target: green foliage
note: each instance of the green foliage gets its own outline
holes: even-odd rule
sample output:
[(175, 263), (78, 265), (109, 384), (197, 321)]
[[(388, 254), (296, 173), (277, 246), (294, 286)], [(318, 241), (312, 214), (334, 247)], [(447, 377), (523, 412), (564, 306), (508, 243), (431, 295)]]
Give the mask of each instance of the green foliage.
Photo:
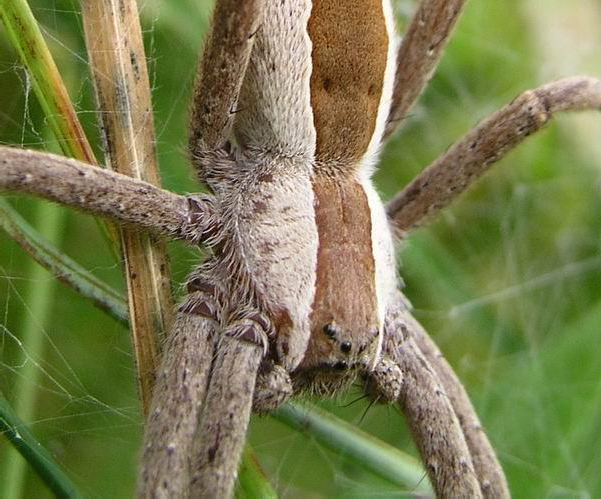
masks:
[[(517, 150), (445, 214), (407, 239), (400, 255), (407, 294), (415, 305), (417, 318), (425, 324), (465, 382), (503, 464), (515, 497), (601, 495), (600, 421), (601, 237), (601, 157), (593, 152), (594, 141), (577, 137), (578, 120), (562, 118)], [(141, 428), (128, 336), (122, 326), (64, 286), (48, 297), (51, 320), (38, 328), (47, 343), (43, 357), (29, 358), (18, 342), (23, 322), (34, 313), (24, 298), (33, 262), (2, 232), (0, 236), (0, 387), (12, 404), (21, 396), (14, 390), (29, 362), (40, 372), (34, 417), (28, 422), (35, 437), (47, 447), (87, 497), (125, 497), (132, 494)], [(504, 2), (471, 2), (439, 70), (399, 137), (387, 146), (376, 181), (387, 198), (478, 121), (522, 91), (542, 83), (541, 72), (551, 62), (540, 52), (532, 26), (532, 5), (551, 10), (553, 2), (508, 0)], [(209, 19), (210, 1), (141, 2), (156, 114), (157, 143), (165, 188), (180, 192), (198, 190), (185, 158), (186, 114), (198, 49)], [(398, 494), (398, 490), (339, 453), (325, 449), (270, 418), (255, 418), (251, 428), (251, 443), (275, 489), (283, 496), (356, 496)], [(93, 145), (99, 151), (98, 134), (77, 2), (62, 0), (50, 2), (39, 0), (31, 4)], [(6, 37), (0, 29), (0, 142), (48, 149), (46, 123)], [(66, 225), (62, 250), (100, 278), (123, 290), (119, 266), (115, 264), (93, 220), (65, 209)], [(399, 448), (415, 453), (399, 411), (360, 401), (345, 407), (357, 394), (322, 405), (347, 421)], [(171, 247), (175, 279), (180, 283), (199, 256), (197, 252), (175, 244)], [(28, 471), (23, 497), (42, 497), (49, 492), (32, 471)], [(10, 200), (31, 223), (38, 202), (11, 196)], [(568, 69), (550, 75), (555, 78), (573, 73), (579, 53), (554, 55), (572, 61)], [(593, 45), (600, 54), (601, 42), (576, 29), (583, 47)], [(3, 467), (10, 445), (0, 440), (0, 491), (3, 486)], [(571, 2), (574, 10), (599, 7), (587, 0)], [(601, 65), (588, 70), (601, 77)]]

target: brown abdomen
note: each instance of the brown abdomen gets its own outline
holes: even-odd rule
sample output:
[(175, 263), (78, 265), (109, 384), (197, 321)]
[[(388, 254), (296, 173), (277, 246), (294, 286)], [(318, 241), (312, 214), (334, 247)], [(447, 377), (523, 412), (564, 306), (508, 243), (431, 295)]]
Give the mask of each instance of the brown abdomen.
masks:
[(314, 0), (308, 27), (308, 31), (312, 44), (312, 71), (310, 83), (311, 103), (315, 128), (317, 136), (316, 158), (319, 163), (326, 162), (346, 163), (359, 160), (366, 151), (374, 133), (378, 108), (381, 98), (387, 61), (388, 37), (382, 4), (382, 0)]

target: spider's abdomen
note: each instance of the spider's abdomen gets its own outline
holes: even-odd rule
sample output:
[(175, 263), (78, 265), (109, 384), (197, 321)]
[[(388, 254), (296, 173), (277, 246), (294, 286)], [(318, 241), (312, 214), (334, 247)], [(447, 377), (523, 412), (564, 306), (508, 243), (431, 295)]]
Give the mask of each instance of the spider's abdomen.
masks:
[(312, 67), (310, 84), (311, 104), (316, 135), (316, 151), (317, 169), (339, 167), (344, 171), (357, 166), (368, 154), (372, 155), (377, 151), (389, 107), (394, 67), (393, 27), (388, 0), (314, 0), (307, 29), (312, 45)]

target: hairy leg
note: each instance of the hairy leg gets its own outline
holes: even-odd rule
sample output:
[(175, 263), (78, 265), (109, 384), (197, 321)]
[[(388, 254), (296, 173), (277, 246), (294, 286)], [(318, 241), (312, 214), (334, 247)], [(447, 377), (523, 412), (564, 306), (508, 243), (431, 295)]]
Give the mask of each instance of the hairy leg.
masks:
[(403, 294), (398, 292), (391, 307), (387, 321), (386, 348), (390, 350), (408, 339), (412, 341), (419, 352), (419, 357), (423, 359), (424, 371), (431, 372), (425, 376), (435, 376), (450, 403), (460, 425), (473, 463), (473, 468), (478, 478), (483, 496), (493, 498), (503, 498), (510, 497), (507, 481), (493, 449), (463, 386), (442, 354), (424, 329), (413, 317), (410, 312), (410, 306)]
[(417, 227), (446, 207), (495, 163), (527, 137), (540, 129), (559, 111), (601, 110), (601, 81), (593, 78), (585, 77), (573, 77), (552, 82), (522, 94), (471, 131), (421, 173), (387, 205), (387, 212), (396, 229), (401, 232)]
[(403, 374), (403, 381), (398, 402), (411, 430), (434, 489), (438, 497), (482, 497), (481, 487), (474, 466), (461, 426), (447, 394), (436, 373), (422, 353), (412, 337), (403, 337), (402, 331), (404, 327), (403, 303), (394, 303), (390, 309), (386, 320), (384, 354), (397, 364)]
[(484, 497), (498, 498), (510, 497), (508, 485), (502, 469), (491, 444), (483, 428), (465, 389), (451, 367), (435, 344), (420, 324), (407, 312), (405, 319), (406, 323), (406, 330), (405, 335), (413, 338), (416, 344), (437, 375), (448, 396), (462, 428), (482, 490)]
[(204, 149), (215, 150), (222, 147), (229, 137), (240, 90), (254, 41), (254, 34), (259, 27), (264, 9), (265, 0), (217, 0), (213, 15), (212, 30), (206, 41), (198, 69), (198, 75), (195, 85), (189, 130), (189, 149), (193, 159)]
[(157, 375), (150, 409), (145, 428), (144, 443), (138, 480), (138, 497), (183, 497), (187, 496), (191, 473), (189, 462), (200, 411), (204, 401), (214, 348), (214, 338), (218, 324), (212, 320), (192, 313), (185, 313), (180, 311), (164, 346), (162, 362)]
[[(262, 347), (252, 342), (230, 336), (227, 327), (224, 334), (218, 339), (208, 387), (199, 423), (194, 434), (191, 461), (192, 475), (190, 485), (190, 497), (209, 498), (231, 496), (246, 435), (247, 428), (250, 417), (256, 378), (263, 355)], [(257, 336), (261, 336), (262, 331), (256, 331)]]
[(140, 228), (171, 239), (182, 239), (195, 243), (201, 242), (204, 234), (211, 232), (216, 222), (212, 210), (210, 198), (197, 196), (191, 197), (180, 196), (154, 186), (149, 183), (72, 159), (48, 153), (0, 146), (0, 191), (11, 191), (40, 197)]
[(384, 136), (388, 137), (397, 129), (401, 122), (408, 114), (430, 79), (443, 53), (455, 25), (461, 13), (466, 0), (422, 0), (415, 13), (408, 29), (403, 38), (397, 57), (397, 65), (392, 100)]

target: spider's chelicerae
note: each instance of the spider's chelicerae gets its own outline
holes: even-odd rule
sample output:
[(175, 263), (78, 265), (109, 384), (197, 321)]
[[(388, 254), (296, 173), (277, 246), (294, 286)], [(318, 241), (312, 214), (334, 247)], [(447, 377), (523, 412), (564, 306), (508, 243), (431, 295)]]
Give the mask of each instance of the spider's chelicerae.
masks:
[[(370, 181), (381, 146), (407, 116), (432, 73), (461, 12), (464, 0), (422, 0), (399, 45), (389, 0), (218, 0), (199, 68), (191, 112), (189, 142), (190, 159), (209, 194), (178, 196), (144, 182), (73, 160), (25, 150), (2, 148), (0, 155), (0, 188), (44, 197), (166, 237), (205, 247), (209, 255), (186, 281), (187, 296), (179, 303), (172, 331), (166, 339), (147, 420), (139, 484), (140, 496), (230, 496), (251, 411), (272, 412), (294, 394), (330, 395), (342, 391), (359, 378), (372, 400), (401, 405), (436, 493), (445, 497), (509, 496), (505, 477), (462, 386), (418, 323), (397, 287), (392, 233), (401, 236), (441, 210), (514, 146), (546, 124), (557, 111), (601, 109), (601, 82), (585, 76), (559, 80), (523, 94), (464, 136), (384, 207)], [(109, 124), (106, 140), (109, 154), (117, 151)]]

